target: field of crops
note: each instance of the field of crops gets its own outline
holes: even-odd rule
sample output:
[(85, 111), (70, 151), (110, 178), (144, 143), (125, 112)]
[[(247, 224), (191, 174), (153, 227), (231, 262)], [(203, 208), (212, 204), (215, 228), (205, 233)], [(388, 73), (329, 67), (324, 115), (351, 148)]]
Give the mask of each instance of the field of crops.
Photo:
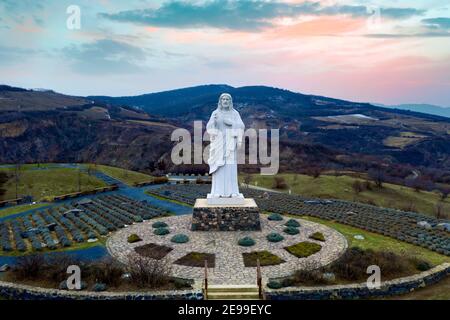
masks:
[[(419, 246), (450, 257), (450, 240), (449, 231), (445, 229), (445, 222), (423, 214), (412, 212), (407, 212), (340, 200), (329, 200), (305, 198), (297, 195), (290, 195), (283, 193), (264, 192), (252, 189), (242, 190), (245, 197), (254, 198), (261, 210), (284, 214), (303, 215), (334, 221), (387, 236)], [(167, 185), (151, 191), (157, 195), (193, 205), (196, 198), (205, 198), (211, 186), (193, 185)], [(419, 222), (426, 223), (426, 227), (421, 226)]]
[(98, 238), (125, 226), (168, 213), (145, 202), (136, 201), (121, 195), (105, 195), (83, 202), (74, 201), (68, 205), (54, 207), (16, 218), (0, 222), (0, 248), (5, 252), (17, 251), (21, 252), (32, 251), (41, 251), (45, 249), (55, 250), (59, 248), (70, 247), (74, 243), (80, 243)]

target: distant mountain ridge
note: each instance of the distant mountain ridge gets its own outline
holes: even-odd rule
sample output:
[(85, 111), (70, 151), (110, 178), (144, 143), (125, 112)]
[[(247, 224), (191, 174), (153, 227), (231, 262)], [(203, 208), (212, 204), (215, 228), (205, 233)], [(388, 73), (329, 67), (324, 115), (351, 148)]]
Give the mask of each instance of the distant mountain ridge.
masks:
[(393, 105), (375, 104), (375, 105), (387, 108), (406, 110), (423, 113), (436, 115), (450, 118), (450, 107), (443, 107), (435, 105), (427, 104), (407, 104)]
[[(233, 96), (234, 106), (240, 113), (247, 128), (264, 129), (280, 129), (280, 167), (284, 170), (296, 171), (309, 166), (320, 166), (330, 168), (350, 168), (364, 171), (376, 164), (388, 167), (399, 165), (423, 166), (448, 170), (450, 166), (450, 118), (404, 110), (387, 108), (367, 103), (353, 102), (314, 95), (308, 95), (277, 88), (262, 86), (234, 87), (219, 83), (219, 85), (206, 85), (127, 97), (92, 96), (86, 97), (74, 97), (50, 91), (34, 91), (0, 85), (0, 162), (31, 161), (67, 161), (99, 162), (134, 169), (147, 170), (164, 169), (173, 170), (180, 169), (171, 162), (170, 155), (173, 144), (169, 136), (176, 126), (191, 129), (194, 120), (206, 121), (217, 106), (219, 95), (226, 91)], [(189, 165), (186, 170), (194, 170)]]
[[(281, 99), (291, 107), (294, 105), (303, 109), (310, 108), (321, 109), (324, 105), (342, 107), (356, 107), (367, 110), (368, 108), (373, 110), (392, 109), (391, 107), (378, 104), (374, 104), (358, 102), (354, 102), (322, 96), (310, 95), (294, 92), (284, 89), (266, 86), (252, 86), (234, 87), (224, 84), (210, 84), (145, 94), (133, 96), (121, 96), (117, 97), (105, 96), (88, 96), (87, 98), (109, 104), (120, 106), (126, 105), (135, 107), (143, 110), (149, 113), (165, 117), (175, 118), (188, 113), (199, 105), (210, 104), (213, 106), (217, 105), (218, 96), (225, 91), (232, 94), (234, 101), (239, 102), (251, 98), (251, 102), (264, 102), (264, 100), (275, 101)], [(399, 108), (393, 112), (404, 114), (408, 114), (423, 113), (425, 117), (430, 114), (439, 116), (439, 114), (428, 113), (423, 111), (403, 108)], [(296, 111), (288, 110), (278, 110), (287, 115), (292, 115)], [(314, 109), (310, 109), (310, 113), (314, 113)]]

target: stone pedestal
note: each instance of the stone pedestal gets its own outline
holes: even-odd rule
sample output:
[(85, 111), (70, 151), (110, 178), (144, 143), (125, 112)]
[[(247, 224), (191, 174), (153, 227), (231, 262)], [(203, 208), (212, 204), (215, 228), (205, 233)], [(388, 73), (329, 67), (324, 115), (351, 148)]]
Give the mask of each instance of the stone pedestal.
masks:
[(243, 204), (237, 205), (230, 205), (226, 204), (222, 205), (212, 205), (208, 204), (207, 199), (197, 199), (194, 206), (191, 229), (194, 231), (256, 231), (261, 230), (260, 218), (259, 217), (260, 214), (259, 209), (254, 199), (244, 199)]
[(213, 195), (209, 194), (207, 196), (207, 204), (215, 206), (216, 205), (225, 205), (229, 206), (229, 205), (233, 206), (238, 205), (244, 205), (246, 200), (241, 192), (234, 197), (213, 197)]

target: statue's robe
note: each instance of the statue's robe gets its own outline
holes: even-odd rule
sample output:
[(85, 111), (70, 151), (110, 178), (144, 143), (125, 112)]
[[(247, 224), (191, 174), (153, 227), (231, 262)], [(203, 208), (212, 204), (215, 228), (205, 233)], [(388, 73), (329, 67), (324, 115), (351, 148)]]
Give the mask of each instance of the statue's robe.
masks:
[[(245, 126), (238, 112), (233, 109), (226, 111), (217, 108), (212, 114), (207, 124), (207, 132), (209, 133), (211, 142), (208, 162), (210, 169), (209, 173), (212, 174), (212, 181), (211, 196), (216, 197), (228, 197), (239, 194), (237, 170), (237, 151), (238, 147), (242, 142), (244, 130)], [(213, 120), (217, 114), (217, 122)], [(225, 121), (230, 123), (232, 125), (227, 125)]]

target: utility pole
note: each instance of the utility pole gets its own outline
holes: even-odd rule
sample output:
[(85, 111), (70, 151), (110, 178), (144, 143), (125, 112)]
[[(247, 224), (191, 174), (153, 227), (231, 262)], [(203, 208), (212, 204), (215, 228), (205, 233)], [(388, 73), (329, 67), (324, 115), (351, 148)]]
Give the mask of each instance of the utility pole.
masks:
[(78, 192), (81, 192), (81, 170), (78, 166)]
[(18, 199), (18, 188), (19, 176), (18, 178), (19, 165), (20, 164), (16, 163), (15, 170), (15, 199)]

